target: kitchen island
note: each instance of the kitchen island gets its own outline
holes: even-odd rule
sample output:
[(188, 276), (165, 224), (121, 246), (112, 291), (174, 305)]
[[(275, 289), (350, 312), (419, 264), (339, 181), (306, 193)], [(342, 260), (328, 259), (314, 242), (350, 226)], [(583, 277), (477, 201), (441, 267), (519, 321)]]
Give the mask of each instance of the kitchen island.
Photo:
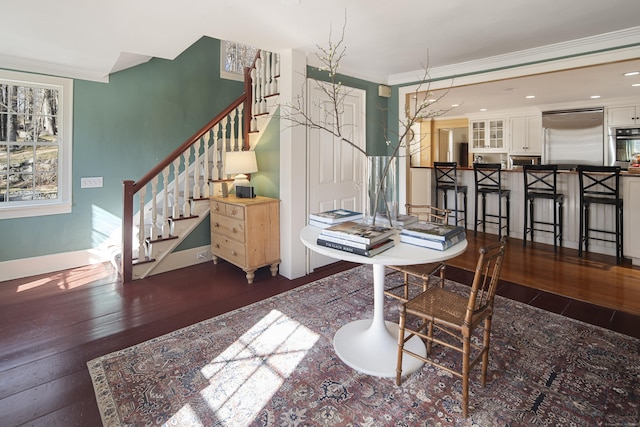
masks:
[[(623, 171), (621, 175), (621, 187), (620, 192), (624, 202), (623, 243), (624, 258), (631, 258), (633, 265), (640, 265), (640, 227), (633, 226), (640, 223), (640, 174), (633, 174)], [(559, 171), (558, 180), (558, 192), (564, 194), (563, 225), (563, 236), (562, 247), (578, 249), (580, 212), (579, 207), (579, 180), (577, 171)], [(510, 237), (522, 239), (524, 228), (524, 182), (522, 169), (503, 169), (503, 185), (511, 191), (510, 218)], [(435, 179), (432, 167), (412, 167), (410, 171), (410, 180), (407, 200), (414, 204), (435, 204)], [(467, 226), (470, 233), (474, 231), (475, 193), (473, 168), (465, 168), (459, 167), (458, 172), (460, 184), (468, 186), (468, 211)], [(592, 224), (601, 229), (614, 229), (612, 207), (594, 204), (591, 208)], [(614, 243), (591, 240), (589, 244), (589, 251), (615, 256)], [(535, 217), (542, 221), (552, 221), (553, 211), (550, 204), (544, 202), (535, 204)], [(536, 242), (553, 245), (552, 234), (537, 232), (535, 236)], [(493, 224), (487, 224), (487, 233), (497, 234), (497, 227)], [(452, 208), (452, 193), (449, 197), (449, 208)], [(488, 202), (488, 206), (494, 202), (492, 197)], [(595, 237), (603, 233), (590, 233)]]

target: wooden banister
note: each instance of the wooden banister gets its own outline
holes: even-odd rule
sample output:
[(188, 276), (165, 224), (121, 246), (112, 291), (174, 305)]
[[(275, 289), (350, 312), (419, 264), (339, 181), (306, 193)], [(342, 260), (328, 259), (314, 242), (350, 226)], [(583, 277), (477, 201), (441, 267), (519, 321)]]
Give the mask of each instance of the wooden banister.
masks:
[(244, 93), (209, 122), (198, 131), (153, 168), (132, 186), (135, 194), (141, 187), (146, 185), (176, 158), (197, 141), (207, 132), (220, 122), (224, 118), (247, 99), (246, 93)]
[[(250, 149), (249, 134), (251, 130), (252, 119), (256, 119), (253, 113), (254, 96), (251, 75), (261, 54), (259, 50), (251, 67), (244, 68), (244, 93), (231, 103), (217, 115), (150, 170), (137, 181), (127, 180), (123, 181), (122, 244), (120, 266), (121, 276), (124, 284), (133, 280), (133, 250), (132, 246), (134, 229), (134, 198), (136, 194), (140, 193), (139, 246), (138, 262), (144, 261), (142, 252), (145, 231), (144, 226), (144, 195), (147, 184), (152, 183), (152, 206), (153, 217), (152, 234), (157, 232), (158, 226), (156, 222), (156, 198), (158, 182), (158, 176), (162, 174), (162, 183), (164, 187), (165, 197), (164, 222), (173, 215), (173, 220), (177, 219), (176, 215), (189, 216), (187, 202), (188, 194), (184, 194), (185, 203), (182, 212), (175, 208), (178, 200), (178, 189), (177, 185), (179, 173), (180, 157), (184, 155), (184, 193), (188, 192), (187, 182), (189, 171), (190, 148), (201, 140), (205, 141), (204, 154), (205, 166), (209, 160), (206, 155), (208, 148), (207, 132), (214, 131), (213, 144), (216, 144), (217, 132), (215, 128), (221, 129), (225, 124), (229, 126), (229, 116), (234, 124), (235, 118), (242, 113), (242, 123), (237, 123), (239, 133), (234, 133), (235, 125), (230, 128), (226, 128), (222, 132), (230, 131), (231, 142), (236, 141), (236, 137), (243, 138), (242, 147), (234, 146), (233, 150), (242, 149), (246, 150)], [(172, 215), (168, 215), (168, 210), (166, 206), (166, 195), (169, 166), (173, 166), (173, 171), (175, 187), (173, 197), (174, 208)], [(198, 160), (201, 145), (195, 145), (195, 161), (193, 165), (194, 175), (198, 172)], [(201, 198), (199, 189), (194, 183), (194, 198)], [(228, 180), (211, 177), (207, 180), (219, 182)], [(147, 261), (151, 260), (150, 249), (145, 251)], [(163, 230), (162, 237), (167, 238), (166, 230)], [(153, 242), (156, 236), (150, 236), (149, 242)], [(256, 90), (256, 95), (265, 95)], [(206, 189), (204, 197), (208, 196)]]

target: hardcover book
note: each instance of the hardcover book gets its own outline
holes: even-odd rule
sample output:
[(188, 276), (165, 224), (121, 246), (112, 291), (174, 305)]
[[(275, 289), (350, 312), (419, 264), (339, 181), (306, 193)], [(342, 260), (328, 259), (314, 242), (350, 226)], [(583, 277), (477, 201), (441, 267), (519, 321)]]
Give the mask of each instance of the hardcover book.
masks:
[(362, 219), (363, 215), (361, 212), (357, 212), (344, 209), (337, 209), (323, 212), (313, 213), (309, 215), (309, 219), (330, 224), (339, 223), (347, 221), (354, 221)]
[(342, 251), (364, 256), (371, 257), (376, 255), (389, 249), (395, 245), (394, 241), (390, 239), (387, 239), (377, 243), (369, 248), (363, 248), (348, 244), (343, 244), (323, 239), (323, 236), (320, 236), (317, 241), (318, 245)]
[(400, 236), (400, 242), (406, 243), (427, 248), (439, 250), (443, 251), (467, 239), (465, 233), (459, 233), (450, 238), (443, 240), (439, 240), (427, 239), (401, 233)]
[(332, 224), (314, 220), (313, 219), (309, 219), (308, 222), (308, 224), (315, 227), (324, 229), (329, 227), (333, 225)]
[(440, 241), (448, 239), (457, 234), (463, 234), (465, 231), (464, 227), (446, 224), (441, 224), (430, 222), (418, 222), (405, 227), (401, 231), (403, 234)]
[(391, 224), (391, 222), (387, 216), (383, 214), (376, 214), (376, 223), (385, 226), (397, 225), (398, 226), (404, 227), (417, 222), (419, 217), (412, 215), (402, 214), (398, 215), (394, 222), (396, 224)]
[(351, 221), (336, 224), (322, 230), (321, 235), (326, 235), (340, 238), (351, 241), (363, 243), (371, 245), (380, 241), (388, 239), (395, 233), (395, 229), (388, 227), (367, 225), (369, 224), (358, 223)]

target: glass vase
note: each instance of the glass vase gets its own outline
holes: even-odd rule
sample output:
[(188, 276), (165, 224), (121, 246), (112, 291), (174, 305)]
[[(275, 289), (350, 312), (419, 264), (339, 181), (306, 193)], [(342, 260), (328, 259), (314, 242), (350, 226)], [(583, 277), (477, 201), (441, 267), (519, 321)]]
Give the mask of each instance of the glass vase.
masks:
[(395, 228), (398, 214), (397, 162), (397, 158), (389, 156), (367, 156), (367, 203), (365, 211), (365, 222), (375, 225), (391, 226)]

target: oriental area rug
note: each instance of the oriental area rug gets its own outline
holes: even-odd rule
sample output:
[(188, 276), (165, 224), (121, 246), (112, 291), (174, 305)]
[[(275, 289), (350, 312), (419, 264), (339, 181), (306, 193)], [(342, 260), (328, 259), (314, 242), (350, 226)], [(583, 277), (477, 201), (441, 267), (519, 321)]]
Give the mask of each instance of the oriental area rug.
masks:
[[(405, 377), (401, 386), (395, 386), (395, 378), (380, 378), (362, 374), (345, 365), (336, 355), (332, 345), (333, 335), (343, 325), (354, 320), (370, 318), (373, 313), (372, 266), (360, 266), (260, 302), (88, 362), (104, 426), (368, 426), (631, 426), (640, 423), (640, 340), (554, 314), (500, 297), (496, 298), (487, 386), (479, 384), (479, 365), (471, 374), (469, 418), (461, 417), (461, 379), (427, 365)], [(387, 299), (385, 303), (385, 318), (397, 322), (399, 303)], [(399, 283), (401, 276), (396, 273), (387, 276), (388, 284)], [(448, 281), (446, 287), (462, 291), (465, 286)], [(446, 351), (434, 347), (436, 358), (448, 357)]]

